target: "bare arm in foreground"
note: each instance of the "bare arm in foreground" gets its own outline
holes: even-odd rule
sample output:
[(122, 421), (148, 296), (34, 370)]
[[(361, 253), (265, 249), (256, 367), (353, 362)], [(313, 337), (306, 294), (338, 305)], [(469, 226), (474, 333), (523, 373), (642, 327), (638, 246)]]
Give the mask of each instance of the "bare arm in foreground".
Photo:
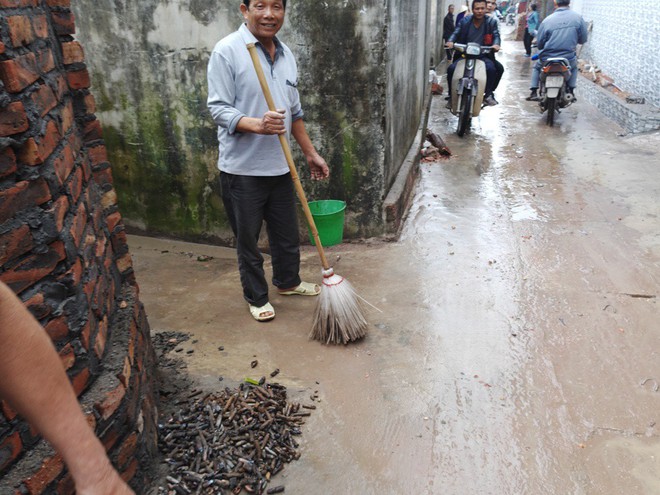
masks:
[(43, 329), (9, 288), (0, 281), (0, 382), (0, 397), (4, 399), (31, 424), (35, 426), (62, 456), (75, 482), (77, 495), (134, 495), (111, 465), (104, 448), (86, 421), (59, 357), (48, 336)]

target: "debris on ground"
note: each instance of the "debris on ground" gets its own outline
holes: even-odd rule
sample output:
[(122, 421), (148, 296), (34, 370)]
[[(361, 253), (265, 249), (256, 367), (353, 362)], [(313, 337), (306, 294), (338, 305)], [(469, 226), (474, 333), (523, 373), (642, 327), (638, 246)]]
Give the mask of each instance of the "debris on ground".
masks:
[(269, 383), (262, 386), (241, 385), (239, 389), (225, 388), (222, 392), (209, 393), (202, 398), (188, 401), (165, 422), (159, 425), (159, 447), (164, 456), (169, 472), (157, 493), (170, 495), (185, 494), (201, 494), (280, 493), (284, 491), (283, 485), (266, 490), (271, 477), (281, 471), (285, 464), (300, 458), (299, 445), (294, 438), (301, 434), (300, 427), (314, 406), (306, 406), (287, 402), (286, 387), (276, 383)]
[(451, 156), (451, 152), (441, 137), (429, 130), (427, 130), (426, 139), (424, 142), (421, 152), (422, 160), (424, 162), (429, 162), (434, 161), (442, 157), (447, 157)]

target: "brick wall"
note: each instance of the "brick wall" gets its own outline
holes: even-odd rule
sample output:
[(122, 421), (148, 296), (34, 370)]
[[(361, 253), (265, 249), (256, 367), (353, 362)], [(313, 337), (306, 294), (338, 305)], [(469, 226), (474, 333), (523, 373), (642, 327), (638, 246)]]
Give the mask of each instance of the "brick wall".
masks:
[[(112, 176), (96, 112), (82, 46), (74, 39), (75, 25), (69, 0), (0, 0), (0, 278), (18, 294), (52, 339), (90, 421), (118, 469), (136, 486), (144, 485), (144, 469), (154, 452), (156, 411), (153, 381), (154, 356), (144, 309), (139, 300), (122, 218), (118, 210)], [(59, 456), (5, 403), (0, 403), (0, 493), (72, 493), (72, 483)]]
[(575, 2), (575, 10), (581, 13), (587, 22), (593, 21), (593, 29), (589, 41), (580, 57), (595, 63), (606, 74), (614, 79), (614, 83), (624, 91), (645, 97), (647, 102), (660, 108), (660, 58), (657, 54), (660, 49), (660, 40), (657, 35), (660, 31), (660, 19), (657, 2), (650, 0), (640, 0), (632, 3), (613, 0), (583, 0)]

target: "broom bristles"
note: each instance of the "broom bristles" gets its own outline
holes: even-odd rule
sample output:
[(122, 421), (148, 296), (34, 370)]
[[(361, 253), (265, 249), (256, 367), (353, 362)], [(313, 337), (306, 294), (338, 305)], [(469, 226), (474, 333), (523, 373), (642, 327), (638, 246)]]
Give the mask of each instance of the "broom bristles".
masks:
[(312, 330), (310, 334), (310, 338), (329, 344), (343, 344), (363, 338), (366, 334), (368, 324), (364, 314), (364, 309), (359, 297), (350, 283), (341, 276), (334, 274), (328, 276), (324, 274), (322, 290), (318, 298), (317, 306), (314, 314)]

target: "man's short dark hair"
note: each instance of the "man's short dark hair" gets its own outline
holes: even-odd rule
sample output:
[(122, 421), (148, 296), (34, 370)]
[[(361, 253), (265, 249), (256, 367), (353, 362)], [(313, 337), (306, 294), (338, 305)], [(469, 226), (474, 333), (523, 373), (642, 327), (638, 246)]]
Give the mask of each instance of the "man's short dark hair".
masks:
[(532, 11), (536, 11), (537, 9), (537, 5), (535, 4), (531, 4), (530, 8), (531, 8)]
[[(242, 3), (248, 8), (249, 8), (250, 2), (250, 0), (243, 0)], [(286, 6), (287, 0), (282, 0), (283, 6), (286, 10)]]
[(570, 0), (556, 0), (558, 6), (568, 6), (570, 4)]
[(475, 4), (480, 3), (488, 4), (486, 0), (473, 0), (472, 5), (472, 11), (474, 11)]

